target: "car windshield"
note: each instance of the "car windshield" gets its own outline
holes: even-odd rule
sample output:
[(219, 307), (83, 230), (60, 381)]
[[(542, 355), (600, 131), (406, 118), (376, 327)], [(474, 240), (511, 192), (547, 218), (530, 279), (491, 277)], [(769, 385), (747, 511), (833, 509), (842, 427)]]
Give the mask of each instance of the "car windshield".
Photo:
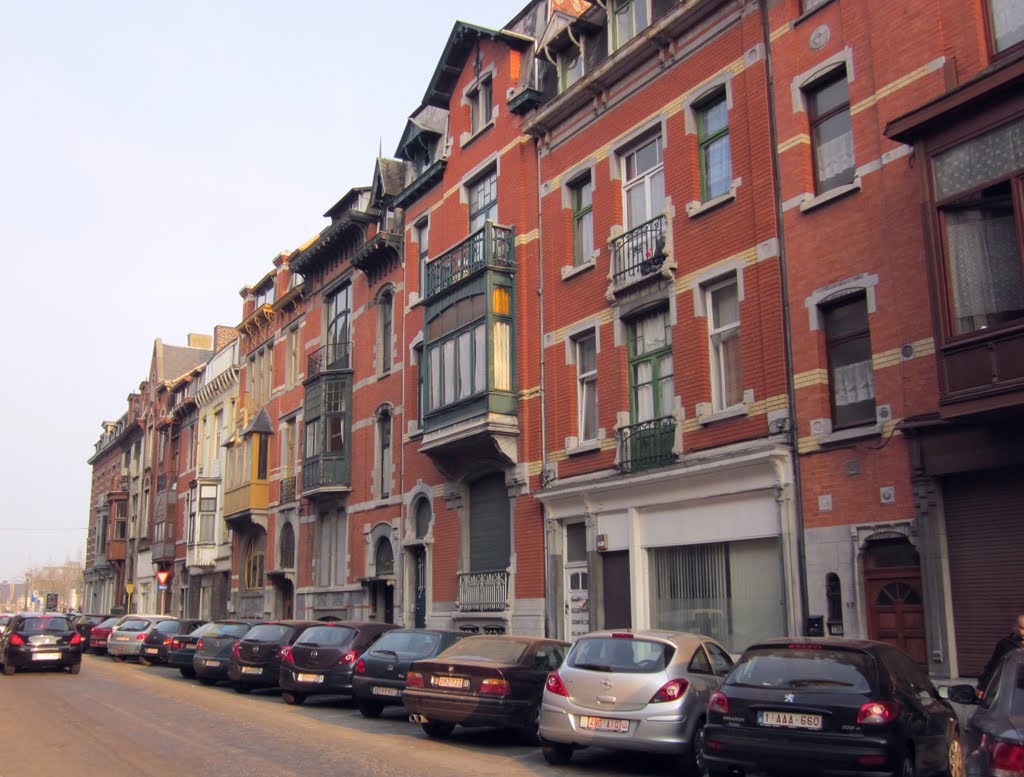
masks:
[(327, 647), (342, 647), (348, 645), (355, 637), (357, 632), (353, 628), (338, 626), (316, 626), (306, 629), (298, 639), (296, 644)]
[(804, 647), (790, 647), (786, 646), (759, 648), (749, 651), (740, 659), (727, 680), (729, 684), (772, 688), (809, 690), (826, 688), (831, 692), (870, 693), (876, 674), (874, 659), (863, 651), (830, 648), (816, 645)]
[(119, 621), (119, 617), (113, 617), (107, 619), (103, 621), (94, 628), (110, 628)]
[(632, 638), (604, 637), (580, 639), (573, 648), (567, 659), (568, 666), (579, 669), (609, 672), (636, 673), (653, 673), (663, 671), (671, 660), (676, 650), (672, 645), (659, 642)]
[(62, 633), (72, 629), (66, 618), (60, 617), (51, 617), (49, 618), (29, 618), (24, 621), (18, 630), (23, 633), (30, 634), (55, 633)]
[(118, 627), (118, 631), (133, 632), (138, 632), (146, 629), (150, 626), (151, 621), (143, 619), (130, 619), (125, 621)]
[(286, 641), (291, 635), (294, 627), (281, 624), (262, 624), (254, 627), (245, 635), (245, 641), (278, 643)]
[(414, 659), (428, 657), (435, 654), (440, 640), (440, 635), (435, 633), (397, 630), (386, 633), (371, 649), (371, 654), (379, 654), (394, 655), (401, 659)]
[(209, 630), (202, 633), (203, 637), (214, 639), (219, 638), (237, 638), (244, 637), (252, 627), (250, 624), (238, 623), (214, 623), (206, 625), (210, 626)]
[(481, 636), (466, 638), (445, 650), (441, 655), (446, 659), (476, 659), (501, 663), (512, 664), (517, 663), (529, 646), (528, 642), (507, 638)]

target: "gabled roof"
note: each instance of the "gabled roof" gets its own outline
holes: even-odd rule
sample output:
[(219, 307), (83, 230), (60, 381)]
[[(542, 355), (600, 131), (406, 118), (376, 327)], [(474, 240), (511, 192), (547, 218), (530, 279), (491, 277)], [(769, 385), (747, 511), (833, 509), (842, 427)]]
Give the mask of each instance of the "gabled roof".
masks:
[(347, 192), (343, 197), (324, 213), (324, 217), (334, 220), (356, 205), (363, 194), (369, 191), (370, 187), (354, 187)]
[(395, 154), (399, 159), (409, 159), (412, 155), (409, 151), (409, 147), (414, 143), (418, 142), (422, 143), (424, 136), (431, 138), (431, 143), (446, 132), (448, 111), (429, 105), (424, 105), (408, 119)]
[(254, 433), (265, 434), (274, 434), (274, 429), (267, 411), (264, 407), (240, 434), (243, 437)]
[(423, 99), (423, 104), (448, 109), (456, 83), (473, 48), (483, 39), (502, 42), (514, 49), (521, 51), (529, 49), (534, 43), (532, 38), (505, 30), (497, 31), (458, 21), (453, 28)]
[(371, 194), (371, 203), (376, 205), (382, 197), (392, 197), (402, 191), (405, 186), (405, 163), (399, 160), (382, 157), (378, 157), (377, 161)]

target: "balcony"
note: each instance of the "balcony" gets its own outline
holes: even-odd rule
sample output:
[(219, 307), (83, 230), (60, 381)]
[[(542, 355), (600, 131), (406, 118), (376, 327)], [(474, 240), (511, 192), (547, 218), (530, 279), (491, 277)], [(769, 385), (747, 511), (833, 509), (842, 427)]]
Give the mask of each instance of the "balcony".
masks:
[(257, 482), (253, 481), (226, 491), (224, 499), (224, 514), (227, 521), (253, 512), (265, 512), (269, 506), (269, 484), (265, 482)]
[(111, 540), (107, 541), (106, 554), (108, 561), (125, 561), (127, 553), (127, 541), (122, 538), (117, 540)]
[(424, 299), (429, 299), (448, 290), (468, 278), (489, 267), (509, 269), (514, 267), (514, 231), (512, 227), (500, 226), (487, 221), (485, 225), (453, 248), (426, 264), (426, 282), (424, 288)]
[(618, 430), (619, 440), (619, 459), (616, 466), (619, 471), (626, 474), (649, 470), (667, 466), (675, 461), (674, 447), (676, 430), (676, 419), (672, 415), (622, 427)]
[(938, 355), (941, 385), (939, 408), (942, 417), (951, 418), (1000, 409), (1024, 406), (1024, 324), (999, 329), (981, 330), (951, 343), (940, 344)]
[(351, 354), (352, 346), (351, 342), (342, 342), (338, 343), (331, 343), (322, 347), (308, 357), (307, 382), (312, 378), (326, 372), (352, 369), (351, 360)]
[(152, 551), (152, 559), (154, 563), (161, 562), (173, 562), (175, 559), (175, 543), (172, 541), (158, 541), (153, 543), (151, 547)]
[(613, 239), (610, 244), (613, 260), (613, 284), (617, 289), (640, 280), (658, 276), (666, 258), (666, 218), (662, 215), (644, 223)]
[(388, 218), (382, 228), (355, 250), (351, 256), (351, 264), (366, 273), (370, 283), (373, 284), (401, 262), (402, 255), (404, 224), (401, 218)]
[(280, 496), (279, 501), (282, 503), (295, 501), (297, 497), (297, 490), (296, 488), (297, 480), (296, 476), (282, 478), (280, 482)]
[(302, 496), (315, 496), (319, 494), (349, 492), (350, 488), (350, 467), (348, 455), (343, 454), (339, 456), (334, 455), (313, 457), (304, 461), (302, 472)]
[(217, 545), (212, 543), (191, 544), (188, 548), (186, 556), (186, 563), (189, 568), (212, 568), (215, 564), (217, 557)]
[(458, 609), (462, 612), (500, 612), (508, 609), (509, 605), (508, 599), (509, 575), (508, 571), (460, 573), (459, 579)]

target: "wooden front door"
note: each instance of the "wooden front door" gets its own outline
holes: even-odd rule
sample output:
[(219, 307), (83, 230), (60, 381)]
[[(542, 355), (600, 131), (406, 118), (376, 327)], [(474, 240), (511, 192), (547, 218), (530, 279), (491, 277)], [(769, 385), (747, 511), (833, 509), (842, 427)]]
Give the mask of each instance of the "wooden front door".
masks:
[(866, 570), (865, 577), (868, 616), (869, 638), (887, 642), (901, 649), (921, 665), (927, 665), (927, 652), (921, 580), (919, 567), (907, 568), (890, 568)]

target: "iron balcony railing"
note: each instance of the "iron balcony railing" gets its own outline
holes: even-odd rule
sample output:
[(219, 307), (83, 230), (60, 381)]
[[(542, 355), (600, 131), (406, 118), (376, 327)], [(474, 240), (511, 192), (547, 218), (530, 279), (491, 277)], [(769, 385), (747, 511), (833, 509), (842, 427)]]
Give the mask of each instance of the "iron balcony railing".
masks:
[(509, 605), (508, 598), (509, 572), (503, 571), (459, 573), (459, 589), (458, 610), (465, 612), (494, 612), (507, 610)]
[(350, 477), (345, 456), (320, 456), (303, 461), (302, 476), (303, 493), (307, 493), (323, 488), (348, 488), (350, 484)]
[(488, 266), (510, 268), (514, 266), (514, 231), (512, 227), (499, 226), (487, 221), (482, 227), (456, 246), (426, 264), (426, 283), (424, 289), (424, 297), (429, 298), (444, 291)]
[(614, 279), (616, 283), (623, 283), (657, 273), (660, 269), (666, 256), (666, 217), (662, 215), (643, 223), (612, 240), (612, 251), (614, 259)]
[(676, 419), (671, 415), (623, 427), (619, 430), (620, 440), (620, 453), (618, 467), (620, 472), (628, 473), (642, 471), (667, 466), (674, 461), (673, 447), (675, 439)]
[(282, 478), (280, 485), (280, 502), (286, 502), (295, 501), (296, 497), (296, 483), (297, 479), (296, 476)]
[(307, 375), (311, 377), (330, 370), (344, 370), (351, 369), (351, 354), (352, 346), (351, 342), (328, 343), (308, 357), (308, 368)]

